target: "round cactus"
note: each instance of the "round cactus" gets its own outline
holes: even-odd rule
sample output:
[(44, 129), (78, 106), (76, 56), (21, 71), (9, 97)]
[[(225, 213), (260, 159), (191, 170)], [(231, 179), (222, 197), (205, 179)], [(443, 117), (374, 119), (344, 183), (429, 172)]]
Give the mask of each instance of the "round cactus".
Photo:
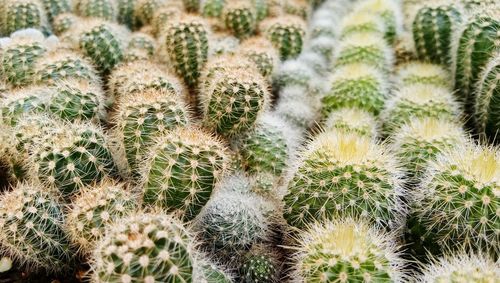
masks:
[(359, 33), (366, 34), (380, 34), (383, 36), (385, 31), (385, 27), (383, 22), (380, 17), (375, 14), (371, 12), (364, 11), (362, 12), (354, 12), (347, 15), (342, 19), (340, 37), (347, 37), (353, 34)]
[(105, 177), (116, 173), (115, 163), (107, 146), (107, 140), (100, 129), (90, 124), (84, 123), (74, 124), (67, 124), (61, 122), (44, 137), (33, 145), (30, 160), (33, 173), (38, 179), (48, 186), (54, 186), (60, 190), (62, 194), (66, 197), (71, 195), (86, 185), (95, 181), (99, 181)]
[(305, 38), (305, 23), (301, 18), (294, 16), (282, 16), (277, 18), (267, 20), (262, 22), (261, 29), (279, 52), (281, 60), (284, 60), (297, 57), (301, 52)]
[(477, 84), (474, 93), (475, 100), (474, 107), (475, 121), (476, 129), (479, 134), (488, 138), (493, 141), (497, 136), (500, 129), (500, 118), (498, 115), (500, 112), (498, 100), (500, 99), (500, 51), (496, 56), (492, 58), (486, 67), (483, 71)]
[(256, 246), (250, 251), (245, 255), (243, 262), (244, 262), (240, 269), (241, 278), (241, 282), (246, 283), (252, 283), (256, 282), (267, 283), (272, 283), (279, 282), (279, 277), (280, 267), (275, 255), (272, 250), (265, 250), (269, 248), (265, 246)]
[(28, 113), (43, 112), (46, 108), (47, 102), (47, 98), (52, 94), (51, 90), (44, 87), (27, 87), (29, 88), (24, 88), (14, 91), (8, 92), (6, 97), (0, 101), (0, 120), (2, 124), (14, 126), (24, 114)]
[(392, 137), (392, 150), (404, 166), (407, 173), (413, 183), (417, 183), (425, 172), (429, 162), (435, 159), (438, 154), (444, 151), (466, 142), (465, 134), (461, 127), (458, 123), (432, 118), (421, 118), (412, 120), (402, 126)]
[(75, 15), (71, 13), (61, 13), (54, 17), (52, 21), (52, 28), (54, 32), (56, 35), (60, 35), (67, 31), (71, 29), (76, 25), (79, 20), (79, 18)]
[(354, 33), (341, 40), (334, 56), (334, 61), (336, 66), (342, 66), (359, 63), (369, 65), (385, 72), (388, 72), (392, 70), (393, 58), (394, 57), (392, 49), (387, 44), (385, 40), (378, 35), (373, 33)]
[(413, 22), (413, 36), (416, 49), (419, 59), (437, 64), (441, 64), (447, 66), (451, 63), (451, 55), (453, 35), (461, 24), (463, 16), (457, 5), (440, 5), (436, 7), (424, 5), (418, 12)]
[(159, 138), (151, 150), (148, 163), (143, 173), (143, 196), (144, 204), (158, 207), (177, 214), (185, 220), (191, 220), (197, 215), (210, 198), (215, 184), (224, 172), (227, 166), (227, 158), (224, 147), (216, 138), (196, 128), (179, 128)]
[(233, 136), (253, 128), (257, 118), (267, 107), (270, 94), (268, 92), (267, 86), (263, 78), (256, 70), (228, 69), (215, 74), (215, 77), (210, 82), (210, 86), (202, 99), (203, 107), (203, 115), (205, 125), (213, 129), (218, 133), (228, 136)]
[(183, 77), (187, 86), (192, 88), (197, 85), (201, 70), (206, 62), (208, 54), (208, 40), (207, 29), (204, 25), (202, 20), (196, 17), (189, 16), (185, 16), (178, 21), (172, 22), (166, 29), (163, 36), (167, 54), (169, 59), (179, 76)]
[(401, 3), (396, 0), (369, 0), (358, 2), (354, 9), (355, 11), (368, 12), (376, 14), (381, 18), (384, 23), (385, 29), (385, 37), (389, 44), (393, 44), (401, 32), (402, 26)]
[(15, 31), (30, 28), (43, 29), (47, 27), (47, 21), (44, 6), (37, 0), (11, 0), (2, 2), (2, 9), (0, 9), (0, 34), (9, 35)]
[(135, 49), (140, 49), (146, 51), (149, 56), (155, 55), (154, 54), (156, 48), (156, 44), (155, 39), (148, 35), (144, 33), (138, 32), (136, 32), (132, 34), (128, 44), (128, 48), (130, 49), (137, 48)]
[(432, 85), (438, 87), (442, 87), (451, 89), (452, 87), (450, 82), (451, 80), (449, 72), (445, 70), (443, 66), (438, 65), (429, 63), (417, 62), (412, 62), (405, 65), (398, 70), (397, 74), (398, 80), (398, 84), (401, 86), (408, 86), (416, 84), (423, 84)]
[(377, 122), (376, 118), (372, 113), (365, 111), (361, 109), (351, 108), (341, 108), (331, 112), (328, 116), (324, 123), (323, 127), (326, 133), (331, 131), (345, 133), (343, 134), (351, 133), (366, 137), (374, 140), (377, 136)]
[(122, 218), (135, 212), (137, 208), (136, 200), (125, 184), (110, 180), (104, 180), (96, 184), (82, 189), (72, 202), (68, 214), (66, 224), (69, 237), (77, 246), (83, 254), (90, 254), (97, 244), (105, 235), (105, 228)]
[(193, 261), (192, 257), (193, 249), (190, 235), (183, 225), (168, 215), (160, 214), (133, 214), (111, 225), (105, 235), (98, 243), (93, 253), (93, 268), (92, 281), (97, 282), (143, 282), (147, 283), (160, 282), (192, 282)]
[(89, 62), (77, 53), (69, 51), (53, 50), (55, 51), (50, 52), (43, 58), (38, 61), (35, 67), (34, 81), (37, 83), (45, 83), (51, 85), (59, 81), (73, 78), (86, 80), (97, 83), (100, 81), (97, 72)]
[(421, 283), (448, 282), (469, 282), (473, 283), (494, 282), (500, 278), (500, 266), (491, 259), (484, 255), (474, 254), (459, 253), (454, 255), (448, 255), (440, 258), (434, 259), (432, 263), (425, 266), (421, 275), (416, 278), (416, 282)]
[(381, 145), (373, 143), (371, 139), (353, 134), (346, 134), (330, 132), (321, 134), (314, 139), (301, 154), (293, 178), (288, 186), (288, 193), (284, 199), (285, 204), (284, 217), (290, 225), (302, 229), (315, 220), (322, 219), (329, 219), (346, 216), (366, 219), (368, 221), (386, 228), (399, 228), (401, 217), (404, 213), (404, 206), (400, 199), (404, 192), (402, 176), (402, 171), (392, 155)]
[(428, 168), (421, 185), (414, 193), (413, 197), (415, 214), (417, 219), (422, 225), (426, 232), (423, 237), (432, 237), (437, 245), (449, 247), (451, 249), (463, 249), (482, 250), (497, 256), (500, 252), (499, 248), (498, 219), (498, 209), (500, 205), (498, 196), (500, 169), (500, 154), (496, 148), (478, 146), (471, 142), (445, 151), (436, 157), (435, 161), (429, 163)]
[(214, 34), (210, 37), (210, 43), (211, 43), (208, 57), (211, 58), (218, 55), (234, 54), (240, 44), (239, 39), (227, 33), (223, 32), (219, 32)]
[(268, 15), (270, 3), (267, 3), (270, 1), (264, 0), (251, 0), (256, 12), (256, 18), (259, 22), (266, 18)]
[(179, 20), (183, 14), (182, 6), (175, 5), (175, 2), (172, 2), (167, 5), (160, 8), (155, 12), (151, 20), (152, 32), (158, 39), (161, 35), (166, 29), (170, 23), (173, 23)]
[(126, 26), (131, 30), (134, 30), (139, 27), (139, 22), (135, 15), (135, 11), (137, 3), (137, 0), (118, 0), (114, 3), (116, 3), (116, 18), (117, 22)]
[(164, 0), (138, 0), (135, 6), (134, 12), (135, 18), (139, 21), (141, 25), (146, 25), (150, 24), (154, 14), (156, 10), (162, 6), (165, 2)]
[(69, 0), (41, 0), (42, 3), (47, 14), (48, 19), (51, 23), (59, 14), (67, 13), (71, 11), (71, 4)]
[(325, 36), (321, 36), (313, 39), (309, 41), (308, 48), (310, 51), (316, 54), (321, 55), (324, 59), (325, 64), (330, 65), (330, 64), (333, 60), (334, 50), (336, 47), (337, 42), (335, 39)]
[(323, 110), (324, 116), (328, 116), (329, 113), (340, 108), (358, 108), (377, 115), (379, 114), (384, 106), (384, 102), (388, 95), (388, 87), (381, 71), (371, 66), (361, 64), (345, 65), (335, 71), (330, 79), (330, 91), (326, 93), (322, 99)]
[(63, 209), (49, 190), (35, 183), (19, 183), (13, 190), (0, 196), (0, 254), (6, 254), (12, 256), (19, 264), (24, 266), (29, 270), (36, 270), (43, 269), (54, 272), (62, 272), (69, 269), (73, 261), (74, 252), (70, 245), (70, 241), (64, 229), (64, 218)]
[(306, 21), (311, 13), (311, 9), (310, 5), (309, 0), (290, 0), (288, 1), (283, 1), (282, 4), (282, 9), (285, 14), (297, 16), (304, 19)]
[(282, 88), (286, 86), (301, 86), (315, 93), (320, 92), (317, 88), (316, 82), (316, 78), (317, 74), (315, 72), (311, 67), (304, 64), (302, 60), (296, 59), (289, 59), (279, 66), (279, 69), (275, 73), (273, 77), (273, 87), (278, 89)]
[(148, 151), (155, 143), (155, 138), (163, 135), (179, 126), (187, 126), (189, 119), (189, 115), (187, 109), (177, 96), (165, 92), (161, 90), (146, 90), (132, 96), (128, 96), (122, 99), (118, 107), (118, 111), (116, 119), (116, 137), (122, 145), (128, 165), (129, 169), (133, 175), (138, 175), (143, 161)]
[(116, 18), (116, 13), (117, 13), (114, 1), (100, 0), (76, 0), (73, 4), (73, 10), (76, 15), (83, 17), (98, 18), (109, 21), (114, 21)]
[(253, 34), (256, 28), (256, 18), (255, 11), (251, 3), (248, 1), (238, 0), (240, 1), (232, 1), (225, 5), (222, 16), (225, 23), (226, 28), (233, 33), (236, 37), (241, 39), (246, 38)]
[(204, 17), (209, 17), (218, 18), (222, 16), (222, 12), (226, 3), (226, 0), (203, 0), (202, 3), (201, 12)]
[(233, 279), (230, 274), (219, 266), (213, 263), (209, 260), (205, 258), (207, 256), (202, 256), (198, 255), (195, 263), (193, 267), (193, 282), (206, 283), (232, 283)]
[(299, 235), (294, 267), (295, 271), (293, 276), (304, 282), (402, 282), (407, 279), (403, 272), (405, 262), (401, 259), (398, 247), (393, 236), (373, 228), (368, 224), (348, 218), (322, 224), (317, 223), (310, 225), (309, 229)]
[(406, 87), (402, 87), (396, 94), (387, 101), (385, 110), (382, 115), (383, 126), (383, 130), (386, 134), (390, 134), (394, 132), (404, 124), (416, 118), (435, 118), (458, 122), (460, 114), (460, 110), (459, 106), (455, 100), (451, 91), (445, 88), (428, 85), (419, 84), (417, 85), (411, 85)]

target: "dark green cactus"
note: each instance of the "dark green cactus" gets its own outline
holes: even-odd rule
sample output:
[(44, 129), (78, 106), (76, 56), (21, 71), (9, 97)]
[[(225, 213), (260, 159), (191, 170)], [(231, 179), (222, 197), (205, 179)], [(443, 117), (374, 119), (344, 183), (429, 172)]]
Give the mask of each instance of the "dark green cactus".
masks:
[(2, 51), (0, 54), (0, 74), (7, 83), (9, 85), (16, 87), (28, 85), (33, 81), (33, 77), (35, 73), (35, 63), (43, 56), (46, 51), (46, 49), (41, 42), (36, 40), (22, 38), (24, 39), (13, 39), (6, 45), (2, 45)]
[(138, 23), (141, 25), (146, 25), (150, 24), (156, 11), (157, 10), (165, 4), (165, 0), (138, 0), (135, 6), (134, 13), (136, 20), (140, 22)]
[(248, 37), (252, 35), (256, 28), (256, 18), (255, 11), (251, 4), (246, 1), (233, 1), (225, 5), (223, 12), (223, 19), (225, 23), (226, 28), (239, 39), (243, 39)]
[(491, 141), (495, 140), (500, 129), (500, 80), (500, 53), (492, 58), (483, 71), (477, 84), (474, 92), (474, 96), (476, 100), (474, 104), (474, 115), (477, 132), (487, 138)]
[(226, 3), (226, 0), (206, 0), (202, 2), (202, 5), (201, 12), (204, 17), (209, 17), (218, 18), (222, 16), (222, 12)]
[(53, 22), (54, 18), (63, 13), (67, 13), (71, 12), (71, 4), (69, 0), (41, 0), (45, 9), (49, 22)]
[(266, 36), (273, 44), (278, 51), (280, 55), (281, 60), (284, 60), (297, 57), (301, 53), (305, 38), (305, 23), (301, 18), (293, 16), (284, 16), (262, 22), (262, 29), (266, 35)]

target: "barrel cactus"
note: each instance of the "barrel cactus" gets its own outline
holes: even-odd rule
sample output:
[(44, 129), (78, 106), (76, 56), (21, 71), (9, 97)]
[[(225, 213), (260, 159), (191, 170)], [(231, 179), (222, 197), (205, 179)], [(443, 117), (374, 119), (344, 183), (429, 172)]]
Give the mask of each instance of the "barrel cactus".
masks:
[(182, 5), (176, 5), (176, 2), (170, 2), (169, 5), (164, 6), (156, 10), (151, 20), (152, 34), (159, 38), (163, 33), (166, 29), (170, 23), (173, 23), (181, 19), (181, 17), (184, 13)]
[(2, 9), (0, 9), (0, 34), (9, 35), (15, 31), (30, 28), (42, 29), (47, 27), (47, 16), (44, 7), (41, 2), (34, 0), (12, 0), (2, 2)]
[(201, 5), (201, 14), (205, 17), (209, 17), (218, 18), (222, 16), (222, 12), (226, 3), (226, 0), (203, 0)]
[(371, 12), (364, 11), (360, 12), (354, 12), (347, 15), (342, 19), (340, 37), (347, 37), (352, 34), (358, 33), (377, 34), (384, 36), (385, 28), (383, 21), (375, 14)]
[(274, 283), (279, 282), (280, 276), (280, 263), (277, 259), (277, 253), (273, 250), (266, 246), (262, 245), (253, 247), (245, 256), (242, 265), (240, 269), (241, 278), (241, 282), (246, 283), (252, 283), (256, 282), (267, 283)]
[(98, 0), (76, 0), (73, 4), (73, 10), (76, 15), (83, 17), (99, 18), (105, 20), (110, 21), (114, 21), (116, 18), (117, 10), (114, 1)]
[(299, 228), (304, 228), (315, 220), (324, 219), (330, 219), (346, 216), (363, 218), (372, 223), (387, 228), (399, 229), (401, 218), (405, 212), (405, 208), (399, 197), (404, 193), (401, 168), (391, 153), (381, 145), (373, 143), (371, 139), (354, 134), (344, 134), (333, 132), (321, 133), (314, 139), (301, 154), (294, 170), (293, 178), (288, 186), (288, 192), (284, 199), (284, 217), (290, 225)]
[(326, 119), (323, 126), (325, 132), (334, 131), (332, 132), (352, 133), (374, 139), (377, 137), (377, 130), (378, 130), (376, 117), (372, 113), (365, 111), (361, 109), (351, 108), (341, 108), (331, 112)]
[(435, 64), (420, 62), (412, 62), (405, 65), (400, 68), (397, 73), (398, 84), (403, 87), (404, 86), (408, 86), (416, 84), (423, 84), (432, 85), (437, 87), (452, 88), (451, 82), (451, 74), (442, 66)]
[(282, 16), (277, 18), (266, 20), (261, 23), (261, 29), (279, 52), (281, 60), (284, 60), (297, 57), (301, 53), (305, 39), (305, 23), (300, 17), (292, 16)]
[(251, 1), (232, 1), (225, 5), (222, 16), (225, 23), (226, 28), (233, 33), (236, 37), (241, 39), (246, 38), (253, 34), (256, 28), (257, 22), (254, 8), (250, 2)]
[(42, 58), (36, 63), (35, 68), (34, 81), (37, 83), (45, 83), (51, 85), (62, 80), (73, 79), (80, 79), (87, 80), (91, 82), (99, 83), (99, 78), (97, 72), (91, 63), (76, 52), (68, 51), (55, 50), (48, 53), (46, 57)]

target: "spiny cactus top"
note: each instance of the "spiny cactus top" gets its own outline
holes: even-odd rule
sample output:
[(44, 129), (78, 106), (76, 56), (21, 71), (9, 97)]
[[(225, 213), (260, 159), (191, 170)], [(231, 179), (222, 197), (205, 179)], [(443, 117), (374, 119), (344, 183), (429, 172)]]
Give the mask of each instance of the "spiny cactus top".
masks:
[(140, 25), (146, 25), (150, 24), (155, 12), (164, 5), (166, 1), (162, 0), (138, 0), (135, 7), (134, 8), (134, 14), (135, 18), (139, 21)]
[(451, 89), (452, 88), (451, 81), (451, 74), (442, 66), (430, 63), (420, 62), (416, 61), (403, 66), (397, 71), (398, 84), (401, 86), (407, 86), (415, 84), (422, 84), (433, 85), (437, 87), (443, 87)]
[(322, 97), (323, 112), (325, 116), (334, 110), (340, 108), (357, 108), (365, 110), (378, 115), (383, 108), (386, 97), (388, 97), (388, 87), (382, 72), (371, 66), (362, 64), (352, 64), (339, 68), (335, 71), (330, 79), (330, 91)]
[(64, 216), (62, 208), (50, 190), (36, 183), (19, 183), (13, 190), (0, 196), (0, 254), (10, 255), (20, 264), (31, 270), (44, 269), (48, 271), (62, 272), (70, 268), (74, 251), (70, 246), (70, 242), (64, 228)]
[(305, 37), (305, 23), (300, 17), (292, 16), (283, 16), (263, 21), (260, 28), (266, 35), (266, 36), (273, 44), (278, 51), (280, 55), (281, 60), (284, 60), (297, 57), (301, 53)]
[(53, 23), (54, 18), (58, 16), (59, 14), (68, 13), (71, 11), (71, 2), (68, 0), (41, 0), (47, 14), (48, 20)]
[(372, 113), (365, 111), (361, 109), (351, 108), (342, 108), (331, 112), (324, 123), (323, 127), (326, 132), (333, 131), (337, 131), (347, 133), (353, 133), (373, 139), (377, 138), (377, 122), (375, 117)]
[(367, 0), (356, 3), (355, 11), (363, 11), (373, 13), (375, 13), (380, 16), (384, 23), (385, 27), (385, 37), (389, 44), (393, 44), (401, 32), (402, 28), (402, 22), (401, 3), (396, 0)]
[(385, 31), (385, 27), (383, 22), (380, 17), (375, 14), (371, 12), (365, 11), (359, 12), (354, 12), (347, 15), (342, 19), (340, 30), (341, 31), (340, 36), (345, 37), (355, 33), (366, 33), (379, 34), (383, 36)]
[(286, 1), (283, 1), (281, 5), (282, 5), (282, 9), (285, 14), (293, 15), (298, 16), (304, 19), (305, 20), (307, 20), (311, 12), (311, 7), (309, 2), (311, 2), (308, 0), (290, 0)]
[(230, 274), (221, 267), (212, 262), (204, 255), (198, 254), (195, 263), (193, 267), (193, 282), (208, 283), (232, 283), (234, 282), (231, 274)]
[(228, 136), (232, 136), (240, 134), (254, 127), (255, 122), (257, 118), (267, 107), (270, 97), (268, 87), (260, 73), (256, 70), (228, 69), (230, 70), (222, 70), (213, 77), (210, 81), (210, 85), (202, 98), (204, 122), (206, 126), (212, 128), (218, 133)]
[(202, 68), (207, 60), (209, 46), (208, 37), (208, 31), (202, 19), (194, 16), (184, 16), (176, 21), (169, 23), (163, 34), (164, 43), (169, 60), (174, 67), (178, 75), (184, 78), (185, 83), (190, 87), (196, 86)]
[(278, 254), (275, 254), (275, 251), (264, 245), (254, 246), (251, 251), (246, 254), (241, 267), (240, 268), (240, 272), (243, 283), (252, 283), (256, 282), (265, 283), (274, 283), (279, 282), (280, 268), (280, 264), (276, 258)]
[(131, 49), (138, 49), (145, 50), (149, 56), (154, 54), (156, 47), (156, 43), (155, 39), (151, 36), (147, 34), (140, 32), (134, 32), (136, 33), (132, 33), (131, 37), (128, 43), (128, 48)]
[(109, 227), (106, 234), (97, 245), (93, 253), (93, 271), (92, 278), (94, 282), (143, 282), (147, 283), (162, 282), (168, 283), (185, 282), (192, 282), (193, 260), (193, 249), (190, 235), (183, 225), (169, 215), (161, 214), (144, 214), (140, 213), (131, 215), (118, 221)]
[(0, 100), (0, 120), (2, 124), (14, 126), (21, 117), (27, 113), (42, 112), (46, 107), (47, 103), (47, 99), (53, 93), (51, 90), (44, 87), (37, 86), (35, 87), (30, 87), (24, 88), (14, 91), (9, 91), (4, 99)]
[(462, 252), (455, 255), (449, 255), (439, 258), (434, 259), (433, 262), (425, 266), (424, 267), (422, 275), (417, 277), (417, 283), (442, 283), (449, 282), (453, 283), (464, 282), (477, 283), (496, 282), (500, 276), (500, 267), (497, 261), (496, 263), (485, 254), (469, 254)]
[(72, 202), (68, 214), (66, 227), (71, 239), (83, 254), (90, 254), (96, 243), (104, 237), (107, 226), (111, 225), (119, 219), (135, 212), (137, 208), (137, 201), (126, 185), (109, 179), (84, 188), (75, 198)]
[(41, 2), (37, 0), (11, 0), (2, 2), (2, 8), (0, 11), (0, 34), (8, 36), (15, 31), (30, 28), (42, 29), (47, 27), (47, 19), (45, 10)]
[(196, 216), (209, 199), (216, 183), (226, 170), (227, 160), (225, 149), (221, 142), (209, 134), (198, 128), (185, 128), (181, 127), (159, 138), (149, 154), (148, 162), (144, 169), (143, 176), (143, 196), (144, 204), (158, 207), (177, 214), (185, 220), (190, 220)]
[(298, 245), (294, 260), (294, 274), (302, 282), (327, 282), (331, 283), (338, 282), (404, 282), (405, 276), (403, 272), (404, 262), (401, 258), (393, 236), (377, 230), (364, 222), (351, 219), (341, 219), (333, 222), (329, 221), (323, 224), (315, 223), (309, 226), (309, 229), (298, 236)]
[(415, 209), (418, 219), (428, 231), (428, 236), (435, 237), (437, 244), (444, 244), (452, 249), (459, 247), (469, 248), (473, 250), (483, 250), (497, 256), (500, 252), (499, 247), (500, 236), (498, 232), (500, 200), (499, 196), (500, 184), (500, 155), (497, 148), (485, 147), (470, 143), (445, 151), (436, 157), (436, 161), (430, 163), (420, 188), (414, 193)]
[(256, 13), (251, 1), (243, 0), (235, 0), (227, 2), (224, 7), (222, 16), (226, 27), (229, 30), (238, 38), (242, 39), (251, 36), (254, 32), (256, 28), (257, 24)]
[(201, 14), (205, 17), (212, 17), (217, 18), (221, 16), (223, 10), (226, 3), (226, 0), (202, 0), (201, 6)]
[(311, 66), (306, 65), (299, 57), (298, 59), (289, 59), (279, 66), (279, 69), (274, 73), (273, 78), (273, 87), (280, 89), (281, 88), (287, 86), (301, 86), (307, 88), (311, 92), (317, 93), (319, 89), (316, 89), (317, 75)]
[(80, 19), (79, 17), (71, 13), (62, 13), (58, 15), (52, 20), (52, 28), (54, 32), (56, 35), (60, 35), (74, 27)]
[(74, 0), (73, 7), (73, 11), (79, 16), (83, 17), (98, 18), (109, 21), (115, 21), (117, 13), (117, 9), (114, 1), (100, 0)]
[(158, 38), (166, 29), (169, 23), (172, 23), (178, 21), (184, 13), (183, 10), (182, 5), (176, 5), (174, 1), (174, 3), (170, 2), (169, 5), (164, 6), (160, 8), (155, 11), (151, 20), (152, 33)]
[(402, 171), (392, 155), (381, 145), (373, 143), (371, 139), (353, 134), (343, 134), (339, 132), (328, 132), (321, 134), (314, 139), (301, 154), (292, 179), (288, 186), (288, 193), (284, 199), (285, 204), (284, 217), (291, 226), (302, 228), (316, 220), (323, 219), (331, 219), (341, 216), (361, 217), (372, 223), (388, 228), (399, 228), (401, 217), (405, 212), (404, 204), (399, 199), (404, 191), (402, 184)]

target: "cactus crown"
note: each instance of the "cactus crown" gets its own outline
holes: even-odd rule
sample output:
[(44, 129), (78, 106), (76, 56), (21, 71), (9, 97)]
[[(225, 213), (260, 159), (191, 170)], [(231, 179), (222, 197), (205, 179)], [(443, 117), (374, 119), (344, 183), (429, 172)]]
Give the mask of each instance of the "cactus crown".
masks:
[(326, 120), (324, 124), (324, 128), (326, 132), (331, 131), (339, 131), (347, 133), (350, 132), (371, 138), (377, 138), (377, 122), (375, 118), (371, 113), (364, 111), (360, 109), (352, 108), (341, 108), (341, 109), (331, 112)]
[(351, 13), (345, 16), (342, 20), (340, 30), (342, 36), (347, 36), (354, 33), (385, 33), (385, 28), (380, 18), (375, 13), (369, 12), (363, 11), (365, 12), (357, 12)]
[(412, 62), (399, 69), (397, 73), (400, 86), (401, 85), (406, 86), (414, 84), (427, 84), (449, 88), (451, 88), (450, 81), (450, 75), (448, 71), (443, 67), (439, 65), (435, 64), (420, 62)]
[(38, 61), (36, 67), (35, 81), (52, 84), (60, 80), (74, 78), (78, 78), (88, 80), (92, 82), (99, 83), (100, 80), (96, 71), (92, 65), (85, 58), (81, 57), (78, 53), (70, 51), (62, 51), (57, 49), (50, 52)]

